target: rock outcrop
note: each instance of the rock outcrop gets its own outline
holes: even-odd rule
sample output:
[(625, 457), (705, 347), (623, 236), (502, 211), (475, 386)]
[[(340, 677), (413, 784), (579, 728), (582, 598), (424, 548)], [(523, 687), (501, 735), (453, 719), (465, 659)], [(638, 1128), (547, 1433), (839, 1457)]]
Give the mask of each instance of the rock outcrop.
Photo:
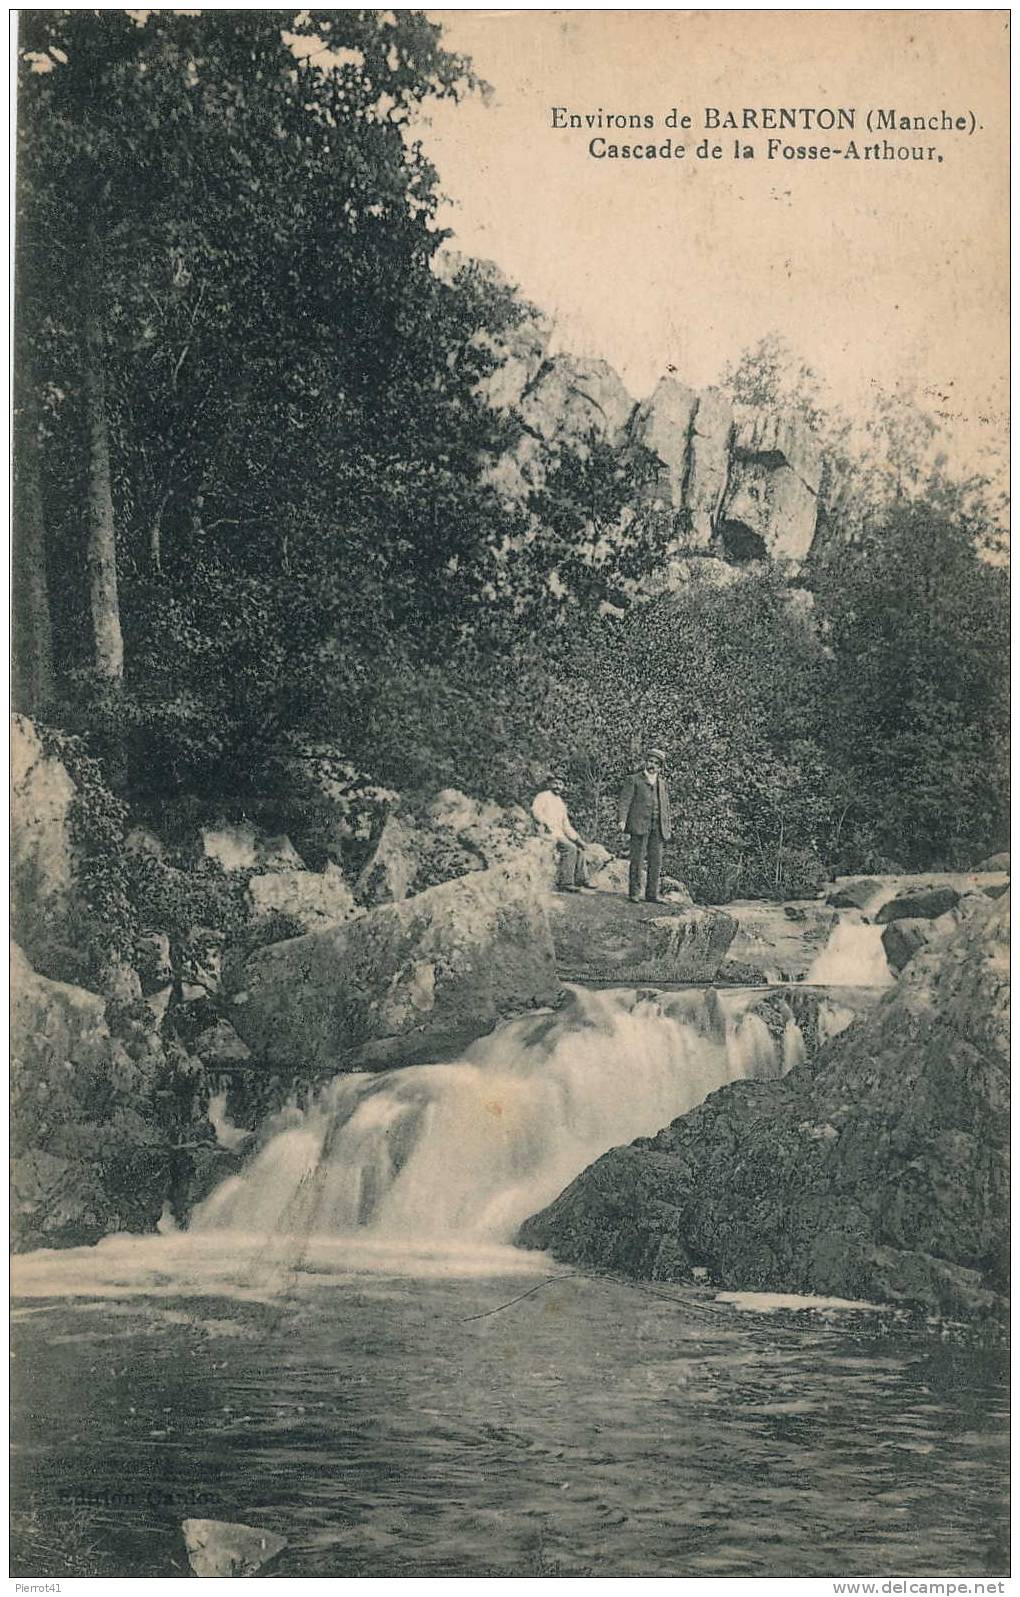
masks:
[[(664, 563), (674, 566), (678, 556), (711, 556), (736, 566), (771, 559), (793, 576), (809, 556), (818, 523), (823, 460), (810, 430), (794, 415), (764, 407), (735, 407), (718, 388), (696, 392), (670, 373), (662, 377), (648, 397), (636, 404), (608, 363), (550, 351), (552, 328), (538, 313), (526, 318), (497, 342), (486, 342), (500, 363), (478, 388), (489, 405), (514, 417), (520, 430), (514, 448), (488, 464), (487, 477), (506, 500), (518, 505), (544, 483), (563, 446), (584, 454), (592, 437), (622, 446), (642, 446), (658, 458), (661, 467), (646, 490), (648, 507), (662, 515)], [(499, 276), (489, 262), (483, 268)]]
[(771, 1289), (885, 1301), (952, 1317), (973, 1312), (1002, 1313), (1007, 1259), (1008, 1064), (1007, 1059), (1008, 901), (974, 901), (957, 924), (919, 953), (877, 1006), (779, 1081), (731, 1083), (651, 1139), (613, 1150), (582, 1173), (551, 1206), (524, 1224), (520, 1241), (563, 1260), (659, 1280), (688, 1281), (696, 1268), (722, 1287)]
[(153, 1231), (166, 1203), (183, 1201), (193, 1167), (192, 1151), (201, 1141), (215, 1142), (205, 1114), (207, 1095), (197, 1069), (180, 1048), (167, 1048), (156, 1034), (156, 1016), (147, 1003), (109, 1002), (79, 987), (40, 976), (16, 947), (12, 964), (12, 1014), (11, 1018), (12, 1230), (16, 1247), (76, 1245), (95, 1241), (110, 1230)]
[(234, 1027), (260, 1060), (310, 1076), (329, 1075), (347, 1065), (406, 1063), (439, 1056), (484, 1033), (505, 1016), (553, 1001), (558, 991), (554, 950), (545, 906), (530, 884), (499, 868), (477, 872), (367, 912), (355, 920), (262, 949), (246, 962), (230, 1013)]
[(69, 926), (74, 906), (74, 860), (72, 830), (72, 811), (77, 789), (62, 760), (48, 752), (35, 724), (25, 716), (14, 715), (11, 734), (12, 820), (10, 843), (10, 871), (12, 926), (23, 947), (35, 958), (45, 957), (47, 952), (70, 936)]
[(556, 896), (552, 908), (552, 929), (558, 967), (565, 979), (630, 985), (684, 982), (707, 983), (714, 979), (737, 930), (733, 917), (722, 911), (665, 903), (631, 903), (627, 898), (595, 891), (583, 894)]

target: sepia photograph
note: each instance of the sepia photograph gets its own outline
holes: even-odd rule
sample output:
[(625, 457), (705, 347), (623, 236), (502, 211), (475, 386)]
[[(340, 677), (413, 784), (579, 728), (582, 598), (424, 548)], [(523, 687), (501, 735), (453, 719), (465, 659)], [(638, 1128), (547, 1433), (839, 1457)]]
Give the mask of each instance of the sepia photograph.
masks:
[(16, 11), (12, 26), (11, 1058), (10, 1577), (25, 1595), (117, 1579), (635, 1579), (806, 1581), (818, 1593), (1006, 1592), (1009, 1566), (1009, 11), (100, 9)]

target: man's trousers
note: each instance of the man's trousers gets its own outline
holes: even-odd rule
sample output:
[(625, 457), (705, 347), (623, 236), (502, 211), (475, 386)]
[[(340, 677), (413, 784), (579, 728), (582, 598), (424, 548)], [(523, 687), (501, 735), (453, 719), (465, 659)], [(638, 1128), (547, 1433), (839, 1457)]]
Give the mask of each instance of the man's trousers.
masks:
[(585, 851), (566, 839), (557, 839), (557, 886), (561, 888), (581, 887), (589, 884)]
[(659, 824), (654, 824), (649, 833), (642, 835), (630, 834), (629, 874), (629, 895), (632, 900), (641, 898), (642, 870), (647, 860), (647, 871), (645, 896), (648, 901), (658, 901), (659, 895), (663, 848), (663, 838)]

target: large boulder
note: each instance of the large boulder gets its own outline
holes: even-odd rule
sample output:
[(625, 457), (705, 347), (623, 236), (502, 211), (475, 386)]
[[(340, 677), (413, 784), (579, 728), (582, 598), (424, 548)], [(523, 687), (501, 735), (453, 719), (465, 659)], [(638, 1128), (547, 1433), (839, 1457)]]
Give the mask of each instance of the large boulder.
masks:
[(74, 905), (74, 860), (72, 830), (72, 810), (78, 790), (62, 761), (47, 749), (35, 724), (25, 716), (13, 716), (11, 737), (12, 821), (10, 840), (10, 880), (12, 921), (16, 936), (31, 955), (38, 957), (45, 949), (70, 937), (69, 924)]
[(917, 951), (932, 939), (935, 934), (936, 922), (923, 918), (904, 918), (891, 921), (883, 928), (882, 943), (890, 969), (897, 974), (907, 965)]
[[(255, 952), (243, 969), (243, 988), (235, 993), (230, 1016), (238, 1032), (261, 1060), (308, 1075), (329, 1075), (351, 1062), (359, 1049), (362, 1064), (372, 1057), (387, 1062), (437, 1056), (479, 1036), (507, 1015), (554, 1001), (559, 989), (547, 910), (529, 884), (498, 868), (477, 872), (371, 911), (349, 922)], [(364, 1050), (396, 1039), (397, 1046)]]
[(826, 898), (826, 904), (837, 909), (856, 909), (866, 913), (882, 891), (882, 882), (874, 877), (846, 878), (836, 883)]
[(898, 983), (872, 1009), (778, 1082), (735, 1082), (657, 1135), (611, 1151), (581, 1174), (555, 1202), (523, 1226), (520, 1240), (566, 1261), (660, 1280), (683, 1281), (704, 1270), (717, 1285), (885, 1300), (947, 1315), (1002, 1311), (1008, 1248), (1008, 902), (969, 904), (959, 924), (914, 957)]
[(955, 888), (947, 884), (938, 884), (909, 890), (900, 894), (882, 906), (875, 918), (877, 924), (885, 925), (898, 920), (911, 919), (934, 920), (956, 907), (960, 900), (961, 895)]
[(628, 899), (596, 892), (557, 896), (553, 905), (552, 928), (557, 962), (562, 975), (567, 979), (629, 985), (662, 982), (712, 982), (725, 956), (736, 930), (734, 919), (723, 911), (665, 903), (631, 903)]
[(249, 878), (246, 894), (252, 915), (257, 920), (273, 914), (284, 915), (303, 932), (344, 921), (362, 912), (340, 868), (330, 862), (321, 873), (301, 869), (268, 871)]

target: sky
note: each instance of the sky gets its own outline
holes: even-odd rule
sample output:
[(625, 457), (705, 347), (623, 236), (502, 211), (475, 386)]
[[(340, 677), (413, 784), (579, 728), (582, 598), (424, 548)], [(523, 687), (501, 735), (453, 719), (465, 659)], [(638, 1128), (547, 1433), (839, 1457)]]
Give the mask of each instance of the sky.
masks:
[[(556, 322), (556, 346), (609, 359), (636, 398), (645, 395), (668, 366), (695, 389), (717, 382), (728, 363), (768, 333), (777, 333), (825, 377), (841, 404), (859, 412), (874, 385), (909, 387), (942, 418), (949, 439), (969, 452), (1003, 430), (1008, 390), (1008, 16), (1002, 12), (439, 12), (446, 46), (468, 54), (493, 94), (434, 107), (422, 136), (449, 202), (440, 215), (460, 252), (493, 260)], [(935, 144), (942, 163), (765, 160), (766, 131), (741, 136), (758, 147), (755, 160), (732, 159), (733, 131), (706, 134), (702, 125), (708, 107), (854, 107), (859, 118), (856, 133), (784, 132), (782, 143)], [(687, 142), (684, 160), (615, 161), (588, 156), (589, 133), (552, 128), (553, 106), (580, 113), (651, 113), (653, 131), (609, 134), (618, 141)], [(870, 106), (912, 115), (974, 115), (975, 132), (870, 134), (860, 124)], [(670, 133), (662, 118), (673, 107), (693, 115), (694, 129)], [(693, 160), (693, 149), (704, 137), (726, 149), (723, 161)]]

